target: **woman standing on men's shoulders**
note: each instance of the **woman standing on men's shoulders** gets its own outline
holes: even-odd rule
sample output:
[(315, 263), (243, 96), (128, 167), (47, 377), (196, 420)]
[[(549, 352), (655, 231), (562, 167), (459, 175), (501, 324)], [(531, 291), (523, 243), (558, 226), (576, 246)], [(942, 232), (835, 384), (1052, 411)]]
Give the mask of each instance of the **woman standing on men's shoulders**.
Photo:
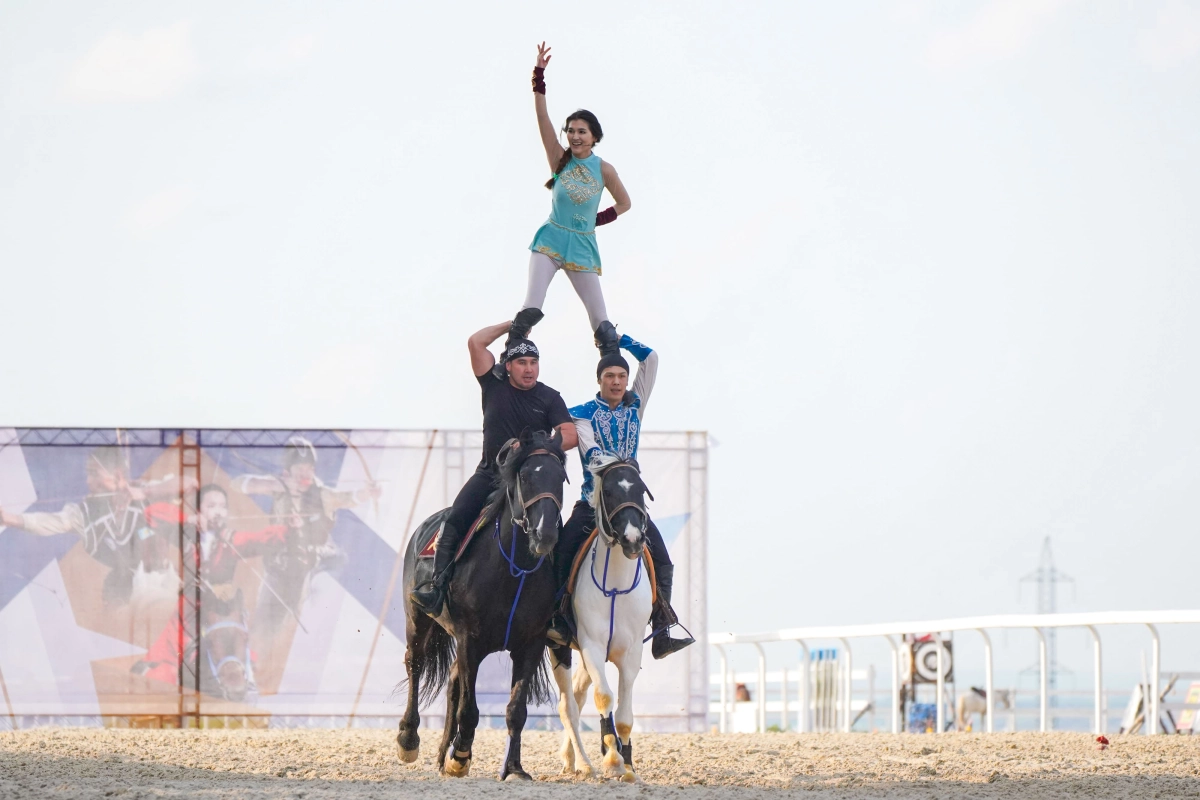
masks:
[[(533, 72), (533, 87), (539, 131), (552, 174), (545, 186), (552, 191), (551, 215), (537, 232), (531, 245), (527, 293), (523, 307), (513, 320), (509, 338), (526, 338), (531, 328), (544, 317), (541, 309), (550, 283), (559, 269), (564, 270), (585, 307), (601, 357), (619, 353), (619, 339), (615, 327), (609, 320), (600, 284), (601, 264), (594, 228), (613, 221), (631, 208), (630, 199), (615, 169), (592, 152), (604, 135), (599, 120), (589, 111), (581, 109), (569, 115), (564, 126), (568, 147), (561, 146), (546, 107), (544, 73), (550, 59), (550, 48), (543, 42), (538, 49), (537, 64)], [(598, 210), (603, 189), (607, 189), (616, 203), (603, 211)]]

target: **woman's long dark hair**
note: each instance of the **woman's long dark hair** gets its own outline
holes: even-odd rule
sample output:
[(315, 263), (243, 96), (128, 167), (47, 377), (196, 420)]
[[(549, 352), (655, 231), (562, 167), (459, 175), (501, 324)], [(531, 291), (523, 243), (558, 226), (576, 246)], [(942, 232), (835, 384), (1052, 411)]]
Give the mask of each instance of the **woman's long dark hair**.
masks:
[[(597, 117), (591, 112), (583, 109), (579, 109), (568, 117), (562, 129), (565, 132), (572, 121), (579, 120), (587, 124), (595, 139), (595, 143), (599, 143), (603, 137), (602, 127)], [(566, 167), (572, 156), (571, 150), (567, 146), (554, 171), (554, 175), (545, 183), (545, 188), (552, 189), (557, 178)]]

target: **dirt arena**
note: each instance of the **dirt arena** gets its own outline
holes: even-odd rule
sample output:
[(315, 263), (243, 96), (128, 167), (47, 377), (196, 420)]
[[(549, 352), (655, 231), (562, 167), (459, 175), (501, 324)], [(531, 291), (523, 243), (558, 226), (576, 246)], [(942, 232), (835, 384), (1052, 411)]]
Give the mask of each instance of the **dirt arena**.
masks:
[(643, 783), (578, 782), (559, 774), (558, 733), (535, 732), (526, 735), (524, 767), (538, 779), (532, 783), (500, 783), (495, 780), (505, 736), (495, 731), (480, 732), (470, 778), (456, 780), (439, 778), (430, 755), (437, 734), (423, 735), (421, 758), (413, 765), (401, 765), (395, 756), (394, 732), (306, 730), (156, 730), (39, 729), (0, 734), (0, 798), (165, 797), (230, 798), (357, 798), (438, 797), (600, 798), (656, 796), (686, 798), (773, 798), (786, 797), (1157, 798), (1200, 797), (1200, 737), (1113, 737), (1110, 749), (1098, 752), (1090, 736), (1075, 734), (1030, 734), (895, 736), (879, 734), (651, 735), (635, 736), (635, 755)]

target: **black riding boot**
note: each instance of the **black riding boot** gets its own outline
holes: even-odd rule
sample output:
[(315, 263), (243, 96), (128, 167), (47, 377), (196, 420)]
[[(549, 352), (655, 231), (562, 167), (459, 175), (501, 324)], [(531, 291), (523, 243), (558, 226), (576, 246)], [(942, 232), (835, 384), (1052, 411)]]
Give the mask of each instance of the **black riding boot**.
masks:
[(594, 340), (596, 345), (599, 349), (602, 358), (606, 356), (618, 354), (620, 349), (619, 345), (620, 339), (615, 327), (610, 321), (606, 320), (599, 324), (594, 333)]
[(540, 309), (530, 307), (523, 309), (516, 314), (511, 324), (506, 345), (513, 340), (528, 338), (532, 328), (545, 317)]
[(445, 523), (438, 541), (434, 561), (433, 578), (413, 589), (409, 598), (420, 611), (435, 617), (440, 614), (445, 602), (446, 591), (454, 570), (454, 557), (462, 537), (451, 524)]
[[(531, 307), (522, 309), (517, 313), (511, 322), (504, 348), (506, 352), (517, 340), (528, 338), (532, 328), (545, 317), (540, 309)], [(506, 369), (505, 364), (502, 360), (492, 367), (494, 375), (499, 379), (503, 380), (506, 376)]]
[(674, 565), (669, 564), (655, 565), (658, 600), (651, 614), (651, 628), (655, 632), (652, 642), (652, 654), (655, 659), (661, 659), (692, 644), (695, 640), (689, 636), (683, 639), (670, 638), (669, 628), (678, 623), (678, 618), (670, 604), (672, 592)]

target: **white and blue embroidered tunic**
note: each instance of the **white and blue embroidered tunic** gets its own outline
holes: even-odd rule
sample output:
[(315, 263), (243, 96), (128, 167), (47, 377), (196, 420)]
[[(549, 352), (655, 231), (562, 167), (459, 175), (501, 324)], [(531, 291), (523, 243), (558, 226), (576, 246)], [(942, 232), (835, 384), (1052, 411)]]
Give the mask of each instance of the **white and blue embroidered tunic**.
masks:
[(622, 458), (636, 458), (641, 427), (649, 397), (655, 382), (658, 365), (658, 354), (650, 348), (624, 334), (620, 340), (620, 347), (630, 353), (639, 363), (637, 374), (630, 388), (634, 400), (628, 406), (621, 402), (614, 410), (598, 393), (594, 399), (569, 409), (574, 420), (578, 437), (578, 447), (584, 474), (582, 499), (590, 503), (594, 482), (588, 467), (592, 457), (601, 453)]

